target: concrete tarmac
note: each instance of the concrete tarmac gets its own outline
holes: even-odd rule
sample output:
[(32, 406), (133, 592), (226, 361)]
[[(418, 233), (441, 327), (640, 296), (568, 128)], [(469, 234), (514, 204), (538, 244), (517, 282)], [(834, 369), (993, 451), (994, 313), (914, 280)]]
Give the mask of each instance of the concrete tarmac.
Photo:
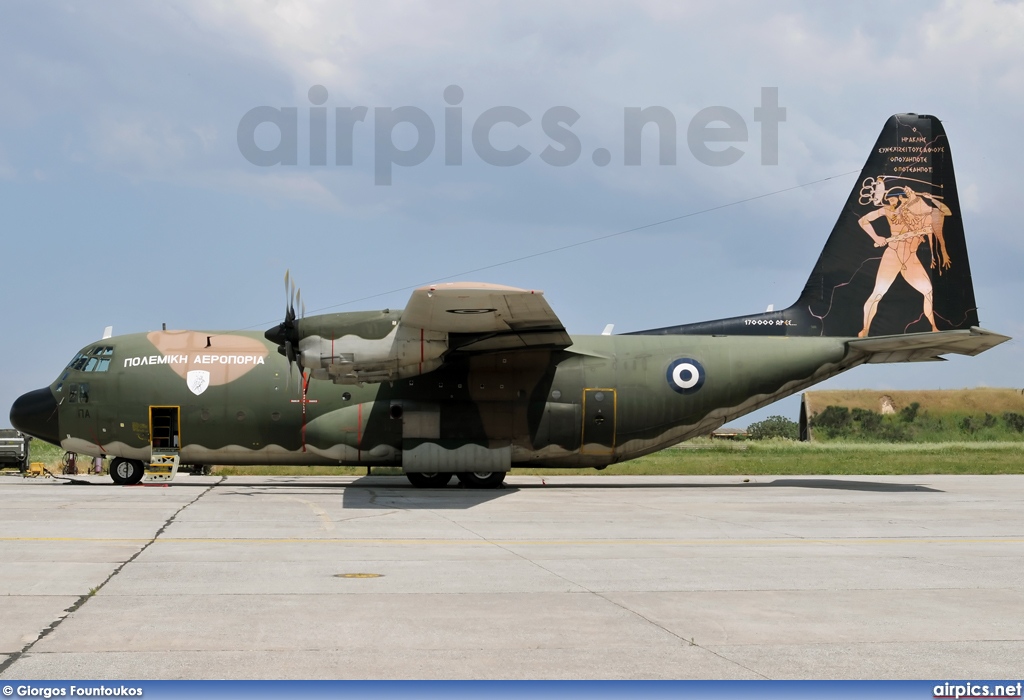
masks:
[(723, 678), (1015, 678), (1024, 672), (1024, 476), (808, 477), (540, 477), (512, 475), (502, 491), (413, 490), (402, 477), (178, 477), (170, 487), (116, 487), (105, 477), (87, 477), (95, 486), (0, 476), (0, 679), (404, 678), (709, 679)]

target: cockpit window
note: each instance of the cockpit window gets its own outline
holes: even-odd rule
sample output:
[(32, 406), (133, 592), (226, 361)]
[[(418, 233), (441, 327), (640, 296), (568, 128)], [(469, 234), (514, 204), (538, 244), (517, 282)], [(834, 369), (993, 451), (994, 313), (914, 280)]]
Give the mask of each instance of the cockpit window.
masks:
[(68, 365), (66, 369), (88, 372), (104, 372), (108, 371), (111, 360), (114, 350), (113, 346), (95, 346), (87, 349), (85, 352), (79, 352)]

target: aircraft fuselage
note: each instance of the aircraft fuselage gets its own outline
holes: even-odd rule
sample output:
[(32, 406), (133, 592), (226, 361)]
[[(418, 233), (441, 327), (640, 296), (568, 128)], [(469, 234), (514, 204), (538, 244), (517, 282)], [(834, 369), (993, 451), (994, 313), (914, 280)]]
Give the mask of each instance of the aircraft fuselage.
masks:
[(174, 331), (113, 337), (82, 350), (87, 358), (98, 348), (110, 348), (106, 371), (69, 368), (49, 387), (59, 405), (59, 444), (70, 452), (147, 460), (153, 446), (153, 408), (177, 409), (174, 443), (184, 464), (402, 465), (412, 451), (435, 450), (458, 462), (460, 452), (468, 464), (507, 449), (510, 464), (559, 467), (598, 467), (639, 456), (714, 429), (724, 422), (767, 403), (825, 377), (848, 354), (843, 338), (671, 336), (576, 336), (570, 349), (482, 353), (450, 359), (439, 369), (411, 378), (360, 385), (338, 385), (329, 381), (300, 379), (298, 372), (260, 333), (193, 332), (211, 347), (165, 350)]

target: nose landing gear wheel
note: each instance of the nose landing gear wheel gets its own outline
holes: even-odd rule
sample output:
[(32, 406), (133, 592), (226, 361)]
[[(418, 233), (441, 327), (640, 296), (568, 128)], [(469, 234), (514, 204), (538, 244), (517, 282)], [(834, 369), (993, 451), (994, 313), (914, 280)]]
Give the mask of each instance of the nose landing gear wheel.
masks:
[(409, 481), (415, 486), (419, 488), (442, 488), (448, 485), (453, 475), (452, 473), (442, 473), (407, 473), (406, 475)]
[(462, 485), (469, 488), (484, 489), (488, 489), (499, 488), (503, 483), (506, 473), (504, 472), (460, 472), (456, 474)]
[(111, 461), (109, 469), (109, 473), (114, 483), (121, 485), (133, 485), (139, 483), (142, 479), (144, 475), (144, 467), (141, 461), (117, 458)]

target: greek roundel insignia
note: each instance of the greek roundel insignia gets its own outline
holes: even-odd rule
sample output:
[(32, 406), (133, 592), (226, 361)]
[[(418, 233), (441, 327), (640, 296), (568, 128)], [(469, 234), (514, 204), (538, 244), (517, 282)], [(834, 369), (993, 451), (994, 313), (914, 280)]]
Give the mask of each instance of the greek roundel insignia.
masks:
[(190, 391), (197, 396), (203, 393), (210, 384), (210, 373), (206, 370), (192, 370), (187, 372), (186, 379), (187, 385)]
[(667, 373), (668, 384), (673, 390), (681, 394), (693, 394), (703, 386), (705, 379), (705, 371), (703, 367), (697, 360), (690, 358), (682, 358), (674, 361), (669, 365)]

